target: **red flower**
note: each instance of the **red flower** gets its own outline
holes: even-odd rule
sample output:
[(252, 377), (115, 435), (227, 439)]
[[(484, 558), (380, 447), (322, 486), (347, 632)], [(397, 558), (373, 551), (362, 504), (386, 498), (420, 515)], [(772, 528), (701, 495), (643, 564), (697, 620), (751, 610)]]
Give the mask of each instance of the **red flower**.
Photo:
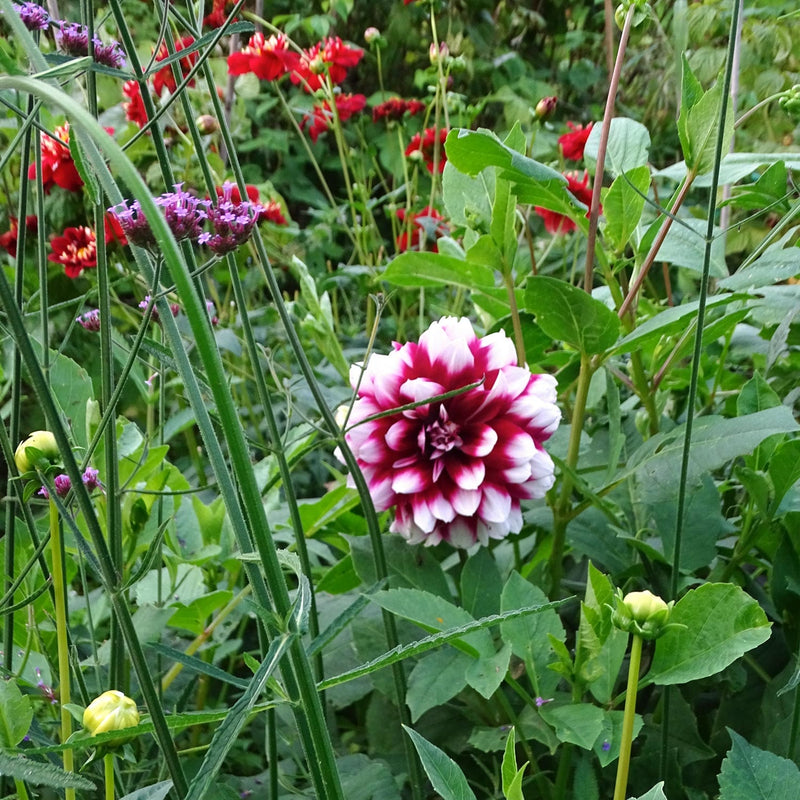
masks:
[[(156, 95), (160, 98), (165, 88), (171, 93), (175, 92), (177, 85), (172, 69), (171, 63), (157, 71), (152, 81)], [(196, 50), (179, 60), (182, 76), (186, 76), (198, 59), (198, 54)], [(195, 41), (192, 36), (187, 35), (175, 42), (175, 52), (189, 48)], [(166, 44), (162, 43), (155, 61), (160, 62), (167, 58), (169, 54)], [(189, 86), (194, 86), (195, 82), (193, 78), (189, 83)]]
[(394, 120), (399, 120), (407, 113), (412, 116), (422, 112), (426, 109), (426, 103), (415, 99), (405, 100), (401, 98), (392, 98), (374, 107), (372, 114), (374, 123), (381, 119)]
[[(270, 200), (265, 203), (260, 201), (260, 193), (256, 186), (248, 184), (246, 187), (246, 192), (249, 202), (259, 207), (256, 217), (259, 223), (265, 219), (279, 225), (284, 225), (288, 224), (286, 219), (283, 214), (280, 204), (274, 200)], [(243, 202), (238, 186), (234, 185), (231, 189), (230, 195), (230, 199), (233, 205), (239, 205)], [(224, 197), (224, 191), (221, 186), (215, 187), (218, 198)]]
[(295, 67), (299, 62), (300, 57), (288, 47), (287, 38), (283, 35), (273, 35), (266, 39), (263, 33), (259, 32), (252, 36), (247, 45), (240, 52), (232, 53), (228, 58), (228, 72), (232, 75), (240, 75), (251, 72), (262, 80), (271, 81), (278, 78)]
[(444, 143), (450, 130), (445, 128), (437, 130), (433, 128), (428, 128), (422, 132), (414, 135), (405, 151), (405, 156), (417, 160), (424, 160), (428, 171), (433, 175), (434, 167), (434, 156), (438, 145), (438, 172), (442, 173), (447, 159), (444, 150)]
[[(533, 209), (543, 219), (545, 228), (548, 232), (555, 234), (566, 234), (576, 229), (576, 223), (565, 215), (537, 206)], [(591, 204), (592, 194), (592, 189), (588, 184), (589, 176), (586, 170), (583, 176), (583, 180), (579, 182), (577, 173), (565, 173), (568, 183), (568, 190), (574, 195), (576, 199), (588, 206)]]
[(128, 98), (128, 101), (123, 101), (123, 107), (127, 119), (141, 128), (147, 123), (148, 119), (141, 93), (141, 88), (138, 82), (134, 80), (124, 82), (122, 90), (124, 96)]
[(580, 161), (583, 157), (585, 145), (593, 126), (593, 122), (586, 126), (578, 125), (572, 122), (567, 122), (567, 127), (572, 131), (559, 137), (558, 142), (562, 153), (565, 159), (576, 161)]
[[(77, 171), (68, 147), (69, 139), (69, 122), (55, 129), (56, 139), (44, 133), (41, 139), (42, 171), (42, 180), (45, 192), (49, 192), (54, 184), (69, 191), (79, 191), (83, 186), (83, 182)], [(30, 165), (28, 175), (29, 180), (36, 180), (36, 163)]]
[[(414, 214), (411, 219), (412, 227), (409, 234), (408, 226), (404, 225), (404, 230), (396, 239), (397, 250), (401, 252), (424, 249), (430, 252), (438, 252), (436, 241), (450, 232), (448, 225), (436, 209), (428, 206)], [(398, 209), (396, 215), (404, 224), (406, 219), (406, 209)], [(424, 248), (420, 245), (424, 243)]]
[(228, 14), (227, 9), (229, 4), (229, 0), (213, 0), (212, 6), (212, 10), (204, 19), (202, 24), (206, 27), (215, 29), (223, 26)]
[(314, 92), (323, 86), (325, 73), (329, 75), (332, 84), (339, 85), (346, 77), (348, 69), (357, 65), (364, 53), (363, 49), (352, 47), (345, 43), (338, 37), (328, 37), (311, 48), (303, 51), (292, 68), (291, 77), (292, 82), (296, 84), (302, 84), (307, 91)]
[[(9, 230), (0, 235), (0, 246), (12, 257), (16, 257), (17, 253), (18, 235), (18, 220), (14, 217), (9, 217)], [(32, 234), (36, 233), (38, 225), (38, 218), (34, 215), (28, 215), (26, 218), (26, 230)]]
[(266, 203), (262, 203), (263, 210), (259, 215), (259, 222), (265, 219), (277, 225), (287, 225), (288, 223), (282, 212), (280, 204), (276, 200), (271, 200)]
[[(316, 105), (312, 110), (312, 115), (306, 115), (301, 124), (302, 129), (310, 122), (309, 135), (315, 144), (320, 135), (329, 129), (333, 117), (332, 108), (326, 99), (321, 105)], [(336, 110), (340, 121), (345, 121), (363, 109), (366, 103), (365, 95), (338, 94), (335, 96)]]
[(48, 256), (48, 260), (61, 264), (65, 267), (66, 275), (71, 278), (78, 278), (84, 269), (95, 268), (97, 264), (96, 239), (93, 231), (87, 226), (66, 228), (61, 236), (54, 237), (51, 241), (52, 253)]

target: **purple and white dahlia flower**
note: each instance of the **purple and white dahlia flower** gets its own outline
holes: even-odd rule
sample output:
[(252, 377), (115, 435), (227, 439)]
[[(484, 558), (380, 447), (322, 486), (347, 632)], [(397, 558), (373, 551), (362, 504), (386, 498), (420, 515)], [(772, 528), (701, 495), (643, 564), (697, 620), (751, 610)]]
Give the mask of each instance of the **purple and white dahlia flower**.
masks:
[[(415, 544), (436, 545), (444, 540), (461, 549), (519, 532), (522, 526), (521, 500), (542, 498), (554, 483), (554, 464), (542, 445), (557, 428), (561, 415), (556, 402), (556, 380), (551, 376), (534, 374), (517, 364), (514, 345), (503, 331), (478, 338), (467, 318), (446, 317), (432, 324), (416, 343), (397, 344), (389, 355), (372, 355), (365, 368), (356, 364), (351, 370), (351, 382), (357, 393), (345, 436), (368, 483), (377, 511), (395, 507), (395, 519), (390, 529)], [(436, 398), (474, 384), (478, 384), (445, 399)], [(421, 404), (393, 413), (385, 413), (416, 402)]]

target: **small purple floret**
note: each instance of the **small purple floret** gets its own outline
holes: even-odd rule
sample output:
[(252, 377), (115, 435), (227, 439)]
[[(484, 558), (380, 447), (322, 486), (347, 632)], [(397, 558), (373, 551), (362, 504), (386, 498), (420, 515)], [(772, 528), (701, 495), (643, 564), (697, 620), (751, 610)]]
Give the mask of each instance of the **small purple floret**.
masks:
[(147, 220), (138, 201), (124, 201), (118, 205), (107, 209), (118, 221), (128, 241), (135, 245), (146, 248), (155, 245), (155, 240)]
[(94, 47), (94, 58), (97, 63), (116, 69), (120, 69), (124, 67), (126, 63), (126, 57), (120, 43), (112, 40), (109, 44), (105, 44), (96, 37), (93, 39)]
[(21, 4), (12, 3), (12, 6), (21, 18), (24, 25), (30, 31), (46, 30), (50, 24), (51, 19), (47, 11), (41, 6), (33, 2), (25, 2)]
[(62, 498), (66, 497), (71, 488), (71, 482), (69, 477), (63, 473), (55, 477), (54, 484), (57, 495)]
[(76, 322), (82, 326), (86, 331), (97, 332), (100, 330), (100, 313), (99, 309), (93, 309), (76, 318)]
[(212, 233), (204, 233), (199, 237), (198, 242), (207, 246), (214, 254), (221, 256), (234, 250), (249, 239), (260, 215), (266, 210), (262, 205), (248, 201), (236, 203), (232, 200), (232, 193), (235, 187), (233, 183), (226, 181), (222, 188), (222, 194), (215, 204), (208, 202), (208, 218), (212, 229)]
[[(56, 35), (56, 39), (60, 49), (69, 55), (76, 57), (86, 57), (89, 53), (89, 35), (87, 26), (73, 22), (62, 22), (60, 28)], [(113, 68), (119, 69), (125, 66), (126, 60), (125, 54), (119, 42), (114, 41), (105, 45), (96, 35), (92, 38), (94, 58), (97, 63)]]
[(182, 190), (182, 184), (176, 184), (173, 192), (164, 193), (154, 201), (162, 208), (167, 222), (173, 234), (177, 240), (187, 239), (198, 242), (204, 222), (208, 215), (205, 209), (206, 202), (201, 200)]
[(99, 471), (96, 469), (88, 466), (82, 475), (82, 481), (88, 490), (91, 491), (101, 486), (99, 479)]

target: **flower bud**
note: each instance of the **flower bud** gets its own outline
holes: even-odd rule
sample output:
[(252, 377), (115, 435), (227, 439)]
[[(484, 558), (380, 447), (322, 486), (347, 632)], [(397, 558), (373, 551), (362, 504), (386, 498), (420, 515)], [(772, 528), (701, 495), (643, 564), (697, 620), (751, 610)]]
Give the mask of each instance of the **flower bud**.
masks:
[(205, 114), (198, 117), (196, 121), (197, 127), (199, 132), (204, 135), (211, 134), (219, 130), (220, 126), (219, 122), (213, 115)]
[(309, 62), (309, 70), (312, 74), (317, 75), (323, 74), (325, 71), (325, 62), (322, 57), (318, 56)]
[(364, 32), (364, 39), (367, 44), (370, 45), (379, 40), (381, 36), (379, 29), (373, 26), (369, 26)]
[(650, 640), (658, 638), (669, 628), (668, 621), (674, 602), (667, 603), (661, 598), (653, 594), (649, 590), (630, 592), (623, 597), (621, 590), (617, 590), (616, 606), (612, 615), (612, 621), (615, 626), (623, 630)]
[[(17, 447), (14, 457), (15, 463), (20, 473), (25, 473), (34, 468), (35, 459), (41, 456), (52, 462), (58, 457), (59, 452), (54, 435), (50, 431), (40, 431), (34, 432)], [(32, 448), (32, 452), (28, 455), (28, 448)]]
[(550, 118), (555, 112), (557, 104), (557, 97), (553, 96), (548, 96), (540, 99), (535, 107), (534, 112), (535, 116), (539, 121), (543, 122)]
[(83, 720), (83, 725), (93, 736), (102, 733), (121, 730), (138, 725), (139, 721), (139, 714), (135, 702), (118, 690), (109, 690), (94, 699), (84, 711)]
[(431, 65), (435, 65), (440, 61), (438, 60), (446, 61), (449, 55), (449, 48), (446, 42), (440, 43), (438, 47), (432, 42), (429, 48), (429, 58)]

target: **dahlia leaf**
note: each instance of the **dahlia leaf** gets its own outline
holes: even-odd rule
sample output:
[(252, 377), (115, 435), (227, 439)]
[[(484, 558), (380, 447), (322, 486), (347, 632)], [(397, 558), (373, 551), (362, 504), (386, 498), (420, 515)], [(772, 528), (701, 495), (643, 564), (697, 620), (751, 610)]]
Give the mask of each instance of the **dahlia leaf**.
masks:
[[(620, 117), (611, 120), (607, 149), (605, 159), (605, 170), (614, 179), (648, 164), (650, 143), (650, 133), (644, 125), (630, 118)], [(584, 160), (591, 170), (596, 163), (602, 127), (595, 124), (584, 146)], [(604, 212), (608, 210), (603, 202)]]
[(460, 578), (461, 600), (463, 606), (475, 619), (500, 612), (501, 576), (496, 561), (487, 549), (481, 548), (468, 558), (462, 569)]
[(0, 680), (0, 744), (4, 747), (15, 747), (26, 736), (33, 718), (33, 709), (30, 696), (23, 695), (13, 678), (8, 680)]
[(670, 612), (670, 623), (677, 623), (657, 640), (652, 666), (645, 680), (660, 685), (680, 684), (707, 677), (718, 673), (748, 651), (766, 641), (770, 637), (771, 626), (757, 601), (750, 597), (739, 587), (732, 584), (709, 583), (692, 590), (682, 597)]
[(646, 192), (650, 182), (650, 173), (647, 166), (640, 166), (632, 169), (616, 178), (604, 196), (602, 205), (606, 221), (604, 233), (616, 252), (621, 254), (638, 225), (643, 211), (646, 198)]
[(721, 771), (718, 777), (720, 790), (720, 800), (794, 800), (797, 796), (797, 788), (800, 783), (800, 771), (795, 763), (787, 759), (753, 746), (731, 729), (727, 728), (732, 741), (732, 746), (722, 763)]
[(620, 326), (618, 316), (603, 303), (584, 291), (563, 281), (546, 276), (536, 275), (528, 279), (525, 297), (527, 310), (535, 314), (538, 325), (553, 339), (566, 343), (589, 355), (603, 352), (614, 345), (619, 335)]
[(556, 735), (561, 742), (575, 744), (584, 749), (591, 749), (602, 732), (604, 719), (604, 711), (600, 707), (586, 703), (561, 705), (549, 704), (541, 706), (539, 713), (546, 722), (554, 727)]
[(410, 728), (404, 725), (403, 727), (413, 742), (422, 763), (423, 767), (435, 790), (443, 800), (475, 800), (475, 795), (469, 787), (466, 778), (458, 765), (441, 750)]
[(511, 655), (511, 647), (506, 642), (500, 650), (488, 657), (483, 657), (471, 663), (466, 670), (466, 679), (468, 684), (486, 699), (490, 698), (502, 683), (506, 676)]
[(408, 251), (396, 257), (386, 268), (382, 275), (383, 279), (395, 285), (410, 287), (458, 286), (471, 290), (491, 289), (495, 286), (494, 269), (488, 266), (435, 253)]
[(508, 788), (512, 783), (517, 772), (517, 766), (515, 750), (516, 741), (515, 728), (511, 727), (509, 731), (504, 750), (504, 755), (501, 768), (502, 784), (504, 794), (508, 794)]
[(467, 686), (466, 672), (475, 661), (467, 655), (453, 648), (445, 647), (428, 654), (417, 662), (409, 675), (406, 702), (411, 713), (411, 718), (415, 723), (422, 714), (431, 709), (445, 704)]
[(635, 800), (668, 800), (663, 790), (664, 782), (661, 781), (646, 793)]

